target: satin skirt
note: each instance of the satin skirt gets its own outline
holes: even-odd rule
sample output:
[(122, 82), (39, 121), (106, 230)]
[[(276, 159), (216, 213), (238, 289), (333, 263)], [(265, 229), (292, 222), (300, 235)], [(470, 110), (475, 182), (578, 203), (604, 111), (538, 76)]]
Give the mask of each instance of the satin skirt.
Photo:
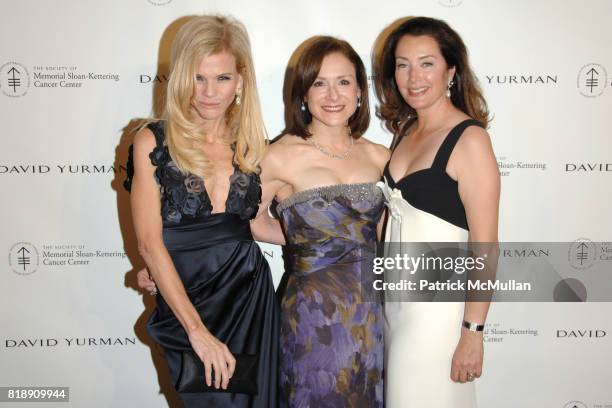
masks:
[[(477, 408), (475, 382), (455, 383), (450, 378), (452, 358), (460, 337), (464, 302), (398, 302), (386, 301), (385, 306), (385, 404), (386, 408), (408, 408), (417, 407), (440, 408)], [(414, 207), (403, 198), (399, 190), (389, 188), (385, 183), (379, 183), (387, 201), (389, 217), (386, 229), (385, 243), (415, 242), (467, 242), (469, 232), (431, 214)], [(385, 256), (396, 255), (392, 253)]]
[[(259, 355), (258, 380), (258, 395), (210, 393), (180, 394), (186, 406), (211, 407), (236, 407), (265, 408), (276, 407), (278, 358), (278, 308), (269, 266), (259, 247), (252, 238), (249, 221), (232, 214), (222, 213), (212, 215), (196, 222), (174, 226), (164, 226), (163, 239), (189, 297), (209, 331), (228, 347), (233, 354), (243, 353)], [(191, 349), (187, 334), (161, 295), (157, 295), (156, 308), (149, 320), (147, 329), (151, 337), (164, 348), (172, 379), (176, 384), (181, 368), (181, 351)]]

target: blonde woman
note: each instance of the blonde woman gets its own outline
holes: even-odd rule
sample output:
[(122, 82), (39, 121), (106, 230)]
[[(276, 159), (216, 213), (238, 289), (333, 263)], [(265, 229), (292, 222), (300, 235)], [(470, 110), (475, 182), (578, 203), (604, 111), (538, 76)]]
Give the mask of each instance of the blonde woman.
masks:
[[(228, 17), (201, 16), (193, 18), (179, 30), (172, 46), (170, 76), (163, 120), (150, 123), (136, 134), (131, 153), (126, 188), (130, 189), (134, 223), (140, 252), (159, 290), (157, 306), (148, 323), (149, 335), (164, 348), (171, 374), (176, 384), (186, 376), (189, 352), (199, 360), (195, 366), (204, 367), (200, 381), (213, 389), (179, 393), (186, 406), (217, 407), (276, 407), (277, 369), (277, 310), (269, 267), (251, 233), (250, 222), (257, 214), (261, 194), (259, 167), (266, 143), (248, 36), (242, 24)], [(242, 355), (256, 356), (256, 391), (231, 393), (233, 376), (237, 360)]]

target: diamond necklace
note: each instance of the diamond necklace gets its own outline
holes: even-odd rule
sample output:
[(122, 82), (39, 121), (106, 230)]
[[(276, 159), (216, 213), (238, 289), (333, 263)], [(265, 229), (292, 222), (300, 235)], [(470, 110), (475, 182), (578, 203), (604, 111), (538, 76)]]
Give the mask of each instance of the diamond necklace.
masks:
[(322, 147), (314, 140), (312, 136), (305, 140), (312, 145), (322, 153), (331, 158), (341, 160), (347, 158), (350, 154), (354, 145), (354, 141), (353, 137), (349, 133), (349, 137), (351, 142), (349, 148), (345, 152), (341, 154), (337, 154), (330, 152), (326, 150)]

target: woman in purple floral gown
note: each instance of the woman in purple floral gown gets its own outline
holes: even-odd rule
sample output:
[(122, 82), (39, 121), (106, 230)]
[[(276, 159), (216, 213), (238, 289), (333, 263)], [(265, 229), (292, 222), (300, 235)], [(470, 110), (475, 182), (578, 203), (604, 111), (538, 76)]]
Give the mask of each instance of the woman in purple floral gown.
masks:
[(274, 196), (279, 202), (277, 210), (285, 231), (288, 256), (287, 283), (281, 301), (280, 407), (353, 407), (383, 407), (383, 325), (381, 304), (364, 297), (362, 290), (362, 269), (371, 271), (368, 262), (373, 252), (377, 236), (377, 227), (384, 208), (382, 193), (375, 185), (389, 156), (388, 150), (361, 137), (367, 128), (369, 121), (367, 78), (362, 61), (348, 43), (331, 37), (316, 37), (305, 43), (294, 70), (288, 113), (287, 129), (279, 140), (271, 145), (262, 163), (262, 209)]
[(376, 239), (376, 227), (383, 209), (382, 194), (371, 182), (330, 186), (300, 191), (282, 202), (277, 206), (286, 230), (290, 259), (290, 275), (281, 303), (281, 399), (286, 407), (382, 407), (383, 330), (380, 304), (366, 299), (361, 293), (362, 275), (362, 264), (372, 252)]

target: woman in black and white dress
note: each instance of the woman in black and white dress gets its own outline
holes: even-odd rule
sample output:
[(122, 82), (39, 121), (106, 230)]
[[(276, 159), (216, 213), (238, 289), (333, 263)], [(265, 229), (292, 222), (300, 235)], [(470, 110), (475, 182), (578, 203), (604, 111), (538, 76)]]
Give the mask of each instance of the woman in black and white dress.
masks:
[[(466, 48), (458, 34), (442, 21), (430, 18), (418, 17), (407, 19), (396, 25), (382, 41), (382, 51), (375, 61), (376, 90), (380, 103), (377, 113), (394, 136), (391, 158), (384, 172), (385, 183), (380, 183), (387, 200), (389, 215), (386, 228), (386, 242), (497, 242), (500, 183), (499, 174), (489, 135), (486, 131), (488, 120), (487, 107), (468, 63)], [(483, 358), (483, 327), (489, 307), (489, 302), (387, 302), (385, 306), (386, 324), (385, 337), (386, 407), (472, 407), (477, 404), (473, 380), (481, 375)]]

